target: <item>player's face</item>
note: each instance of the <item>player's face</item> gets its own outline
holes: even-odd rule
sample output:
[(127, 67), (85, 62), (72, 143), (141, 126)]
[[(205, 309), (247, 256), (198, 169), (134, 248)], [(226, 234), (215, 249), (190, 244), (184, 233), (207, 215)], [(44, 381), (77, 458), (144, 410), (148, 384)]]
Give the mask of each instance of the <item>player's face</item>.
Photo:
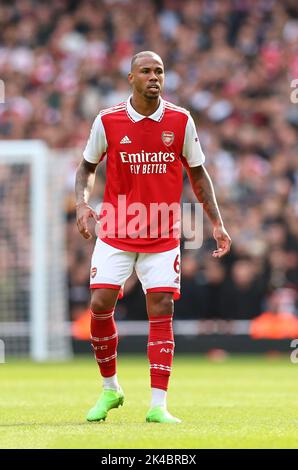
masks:
[(128, 78), (130, 83), (135, 91), (145, 98), (148, 99), (157, 99), (162, 91), (164, 84), (164, 69), (162, 61), (158, 57), (154, 57), (147, 56), (138, 59), (135, 63), (132, 70), (129, 74)]

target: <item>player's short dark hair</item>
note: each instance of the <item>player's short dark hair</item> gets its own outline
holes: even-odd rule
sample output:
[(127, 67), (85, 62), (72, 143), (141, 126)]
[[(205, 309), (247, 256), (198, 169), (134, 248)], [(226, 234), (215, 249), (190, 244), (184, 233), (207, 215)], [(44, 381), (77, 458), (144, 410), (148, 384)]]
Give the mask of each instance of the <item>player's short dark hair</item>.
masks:
[(156, 53), (152, 51), (142, 51), (137, 53), (132, 57), (131, 62), (131, 71), (133, 67), (133, 66), (138, 59), (142, 57), (150, 56), (154, 56), (158, 57), (162, 61), (161, 57)]

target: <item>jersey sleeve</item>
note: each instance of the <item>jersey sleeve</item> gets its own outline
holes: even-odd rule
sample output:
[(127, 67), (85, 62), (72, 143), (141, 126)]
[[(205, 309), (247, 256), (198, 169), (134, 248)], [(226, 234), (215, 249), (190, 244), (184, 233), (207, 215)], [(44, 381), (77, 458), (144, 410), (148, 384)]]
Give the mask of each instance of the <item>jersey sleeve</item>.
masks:
[(189, 114), (188, 120), (186, 125), (184, 142), (183, 149), (183, 155), (185, 158), (189, 167), (194, 167), (202, 165), (205, 161), (205, 156), (201, 148), (195, 125), (193, 118)]
[(92, 126), (87, 144), (83, 153), (84, 159), (89, 162), (95, 164), (99, 163), (106, 152), (107, 147), (107, 143), (105, 131), (102, 121), (101, 117), (99, 114), (95, 119)]

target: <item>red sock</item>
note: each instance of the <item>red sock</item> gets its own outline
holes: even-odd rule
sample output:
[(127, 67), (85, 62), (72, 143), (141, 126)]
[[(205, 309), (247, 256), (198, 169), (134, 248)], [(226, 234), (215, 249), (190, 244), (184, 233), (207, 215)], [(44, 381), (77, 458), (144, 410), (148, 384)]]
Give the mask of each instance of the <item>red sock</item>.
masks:
[(100, 372), (103, 377), (110, 377), (116, 374), (116, 360), (117, 354), (118, 336), (116, 326), (114, 319), (114, 309), (106, 311), (98, 312), (91, 312), (91, 343), (94, 350), (96, 360), (100, 369)]
[(165, 315), (167, 316), (155, 317), (149, 317), (149, 338), (147, 351), (150, 364), (151, 388), (157, 388), (167, 390), (172, 366), (174, 351), (174, 339), (172, 325), (173, 315)]

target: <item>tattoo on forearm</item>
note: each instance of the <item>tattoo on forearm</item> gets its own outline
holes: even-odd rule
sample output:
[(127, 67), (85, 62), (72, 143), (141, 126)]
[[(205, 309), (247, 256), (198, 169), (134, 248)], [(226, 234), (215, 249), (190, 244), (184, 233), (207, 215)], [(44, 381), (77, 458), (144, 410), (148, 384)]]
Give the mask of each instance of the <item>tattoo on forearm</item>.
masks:
[(212, 182), (210, 177), (204, 166), (192, 169), (189, 170), (189, 176), (192, 186), (194, 192), (199, 202), (202, 202), (204, 210), (210, 219), (213, 224), (223, 223), (218, 206)]
[(75, 191), (76, 199), (77, 203), (84, 202), (88, 202), (94, 185), (95, 177), (95, 173), (96, 165), (88, 164), (81, 162), (77, 170), (76, 174), (75, 187)]

